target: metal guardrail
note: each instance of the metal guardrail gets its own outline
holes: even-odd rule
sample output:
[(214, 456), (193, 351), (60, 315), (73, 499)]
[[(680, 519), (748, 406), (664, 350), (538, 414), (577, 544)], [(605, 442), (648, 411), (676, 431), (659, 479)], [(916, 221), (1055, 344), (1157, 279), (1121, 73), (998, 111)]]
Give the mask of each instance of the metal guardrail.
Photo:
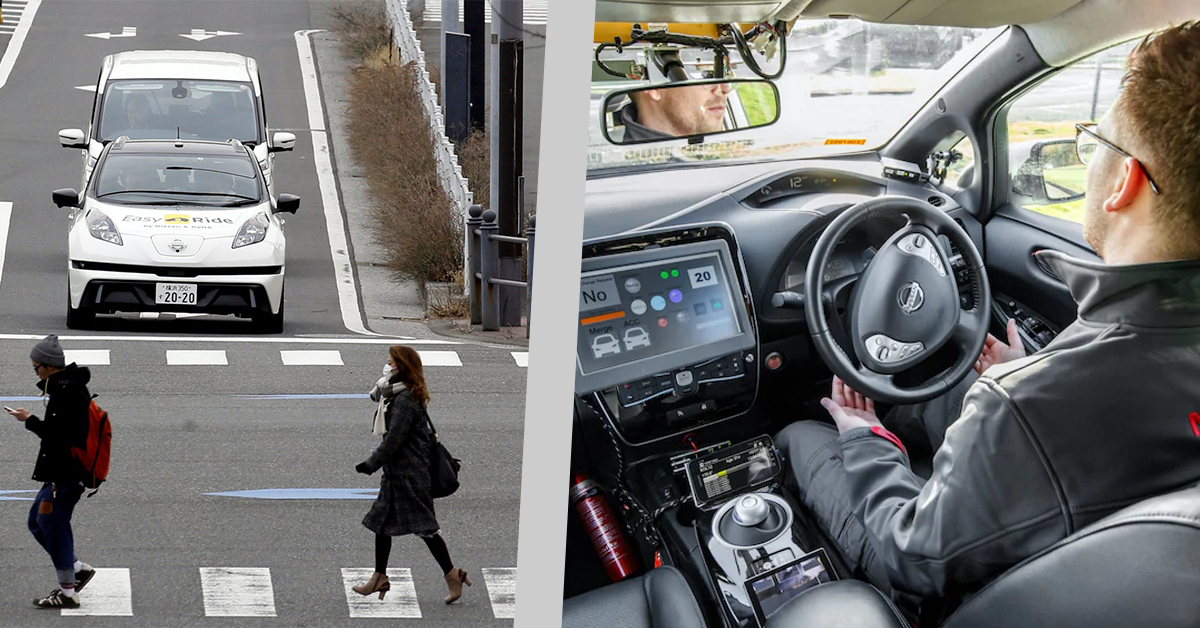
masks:
[[(467, 208), (472, 206), (474, 200), (452, 144), (445, 133), (445, 122), (442, 110), (438, 103), (438, 97), (426, 66), (425, 57), (409, 12), (403, 0), (387, 0), (386, 4), (394, 42), (400, 50), (401, 64), (416, 63), (418, 75), (418, 91), (426, 117), (430, 123), (430, 132), (434, 142), (438, 178), (453, 203), (457, 220), (465, 221)], [(468, 247), (471, 236), (468, 229), (464, 228), (464, 269), (468, 269), (464, 276), (469, 276)]]
[[(499, 286), (526, 288), (525, 309), (527, 338), (531, 329), (532, 278), (534, 260), (536, 216), (531, 216), (525, 231), (525, 237), (500, 235), (496, 211), (490, 210), (484, 211), (480, 205), (472, 205), (468, 211), (467, 230), (469, 235), (467, 283), (469, 290), (471, 324), (481, 324), (484, 331), (499, 331), (500, 309)], [(526, 269), (527, 281), (518, 281), (499, 277), (500, 271), (499, 242), (526, 244)]]

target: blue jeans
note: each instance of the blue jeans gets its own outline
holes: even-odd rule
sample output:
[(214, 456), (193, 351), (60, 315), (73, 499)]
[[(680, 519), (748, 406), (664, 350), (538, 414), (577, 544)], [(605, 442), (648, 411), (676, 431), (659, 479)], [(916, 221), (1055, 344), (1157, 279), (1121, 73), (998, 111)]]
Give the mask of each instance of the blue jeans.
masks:
[[(57, 571), (72, 570), (76, 560), (70, 523), (73, 511), (85, 488), (77, 482), (72, 485), (61, 484), (55, 485), (46, 483), (38, 493), (29, 512), (28, 526), (35, 539), (48, 552)], [(57, 485), (57, 495), (52, 491)]]

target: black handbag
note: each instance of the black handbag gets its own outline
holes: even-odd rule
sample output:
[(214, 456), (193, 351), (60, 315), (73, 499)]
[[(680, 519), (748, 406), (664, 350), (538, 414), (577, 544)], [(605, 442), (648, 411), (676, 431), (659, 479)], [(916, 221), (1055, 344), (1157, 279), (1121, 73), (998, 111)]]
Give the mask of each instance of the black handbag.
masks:
[(431, 494), (433, 498), (444, 498), (456, 492), (460, 485), (458, 475), (461, 468), (461, 461), (453, 456), (441, 442), (436, 430), (426, 411), (426, 419), (433, 434), (433, 440), (431, 444), (430, 461)]

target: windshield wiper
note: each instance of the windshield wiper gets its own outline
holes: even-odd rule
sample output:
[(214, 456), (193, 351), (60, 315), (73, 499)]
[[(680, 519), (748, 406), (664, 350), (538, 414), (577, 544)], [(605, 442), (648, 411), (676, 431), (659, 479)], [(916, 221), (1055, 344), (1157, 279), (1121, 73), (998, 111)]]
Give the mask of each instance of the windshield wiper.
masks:
[[(249, 198), (242, 200), (238, 201), (219, 205), (219, 207), (240, 207), (257, 204), (261, 201), (254, 199), (250, 199)], [(236, 197), (239, 198), (244, 198), (242, 197)]]
[(221, 170), (204, 168), (198, 168), (187, 166), (182, 166), (174, 165), (172, 166), (166, 166), (163, 170), (179, 170), (200, 171), (218, 173), (248, 179), (253, 179), (253, 175), (245, 175)]

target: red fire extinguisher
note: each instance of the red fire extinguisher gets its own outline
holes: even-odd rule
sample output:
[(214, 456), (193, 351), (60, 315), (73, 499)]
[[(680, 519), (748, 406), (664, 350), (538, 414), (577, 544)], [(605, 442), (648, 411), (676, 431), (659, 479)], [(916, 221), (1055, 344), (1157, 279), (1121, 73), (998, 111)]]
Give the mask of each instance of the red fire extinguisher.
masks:
[(619, 520), (615, 516), (601, 487), (583, 473), (575, 475), (571, 491), (571, 499), (584, 524), (597, 552), (603, 563), (608, 575), (614, 583), (626, 578), (640, 570), (639, 560), (633, 549), (624, 536)]

